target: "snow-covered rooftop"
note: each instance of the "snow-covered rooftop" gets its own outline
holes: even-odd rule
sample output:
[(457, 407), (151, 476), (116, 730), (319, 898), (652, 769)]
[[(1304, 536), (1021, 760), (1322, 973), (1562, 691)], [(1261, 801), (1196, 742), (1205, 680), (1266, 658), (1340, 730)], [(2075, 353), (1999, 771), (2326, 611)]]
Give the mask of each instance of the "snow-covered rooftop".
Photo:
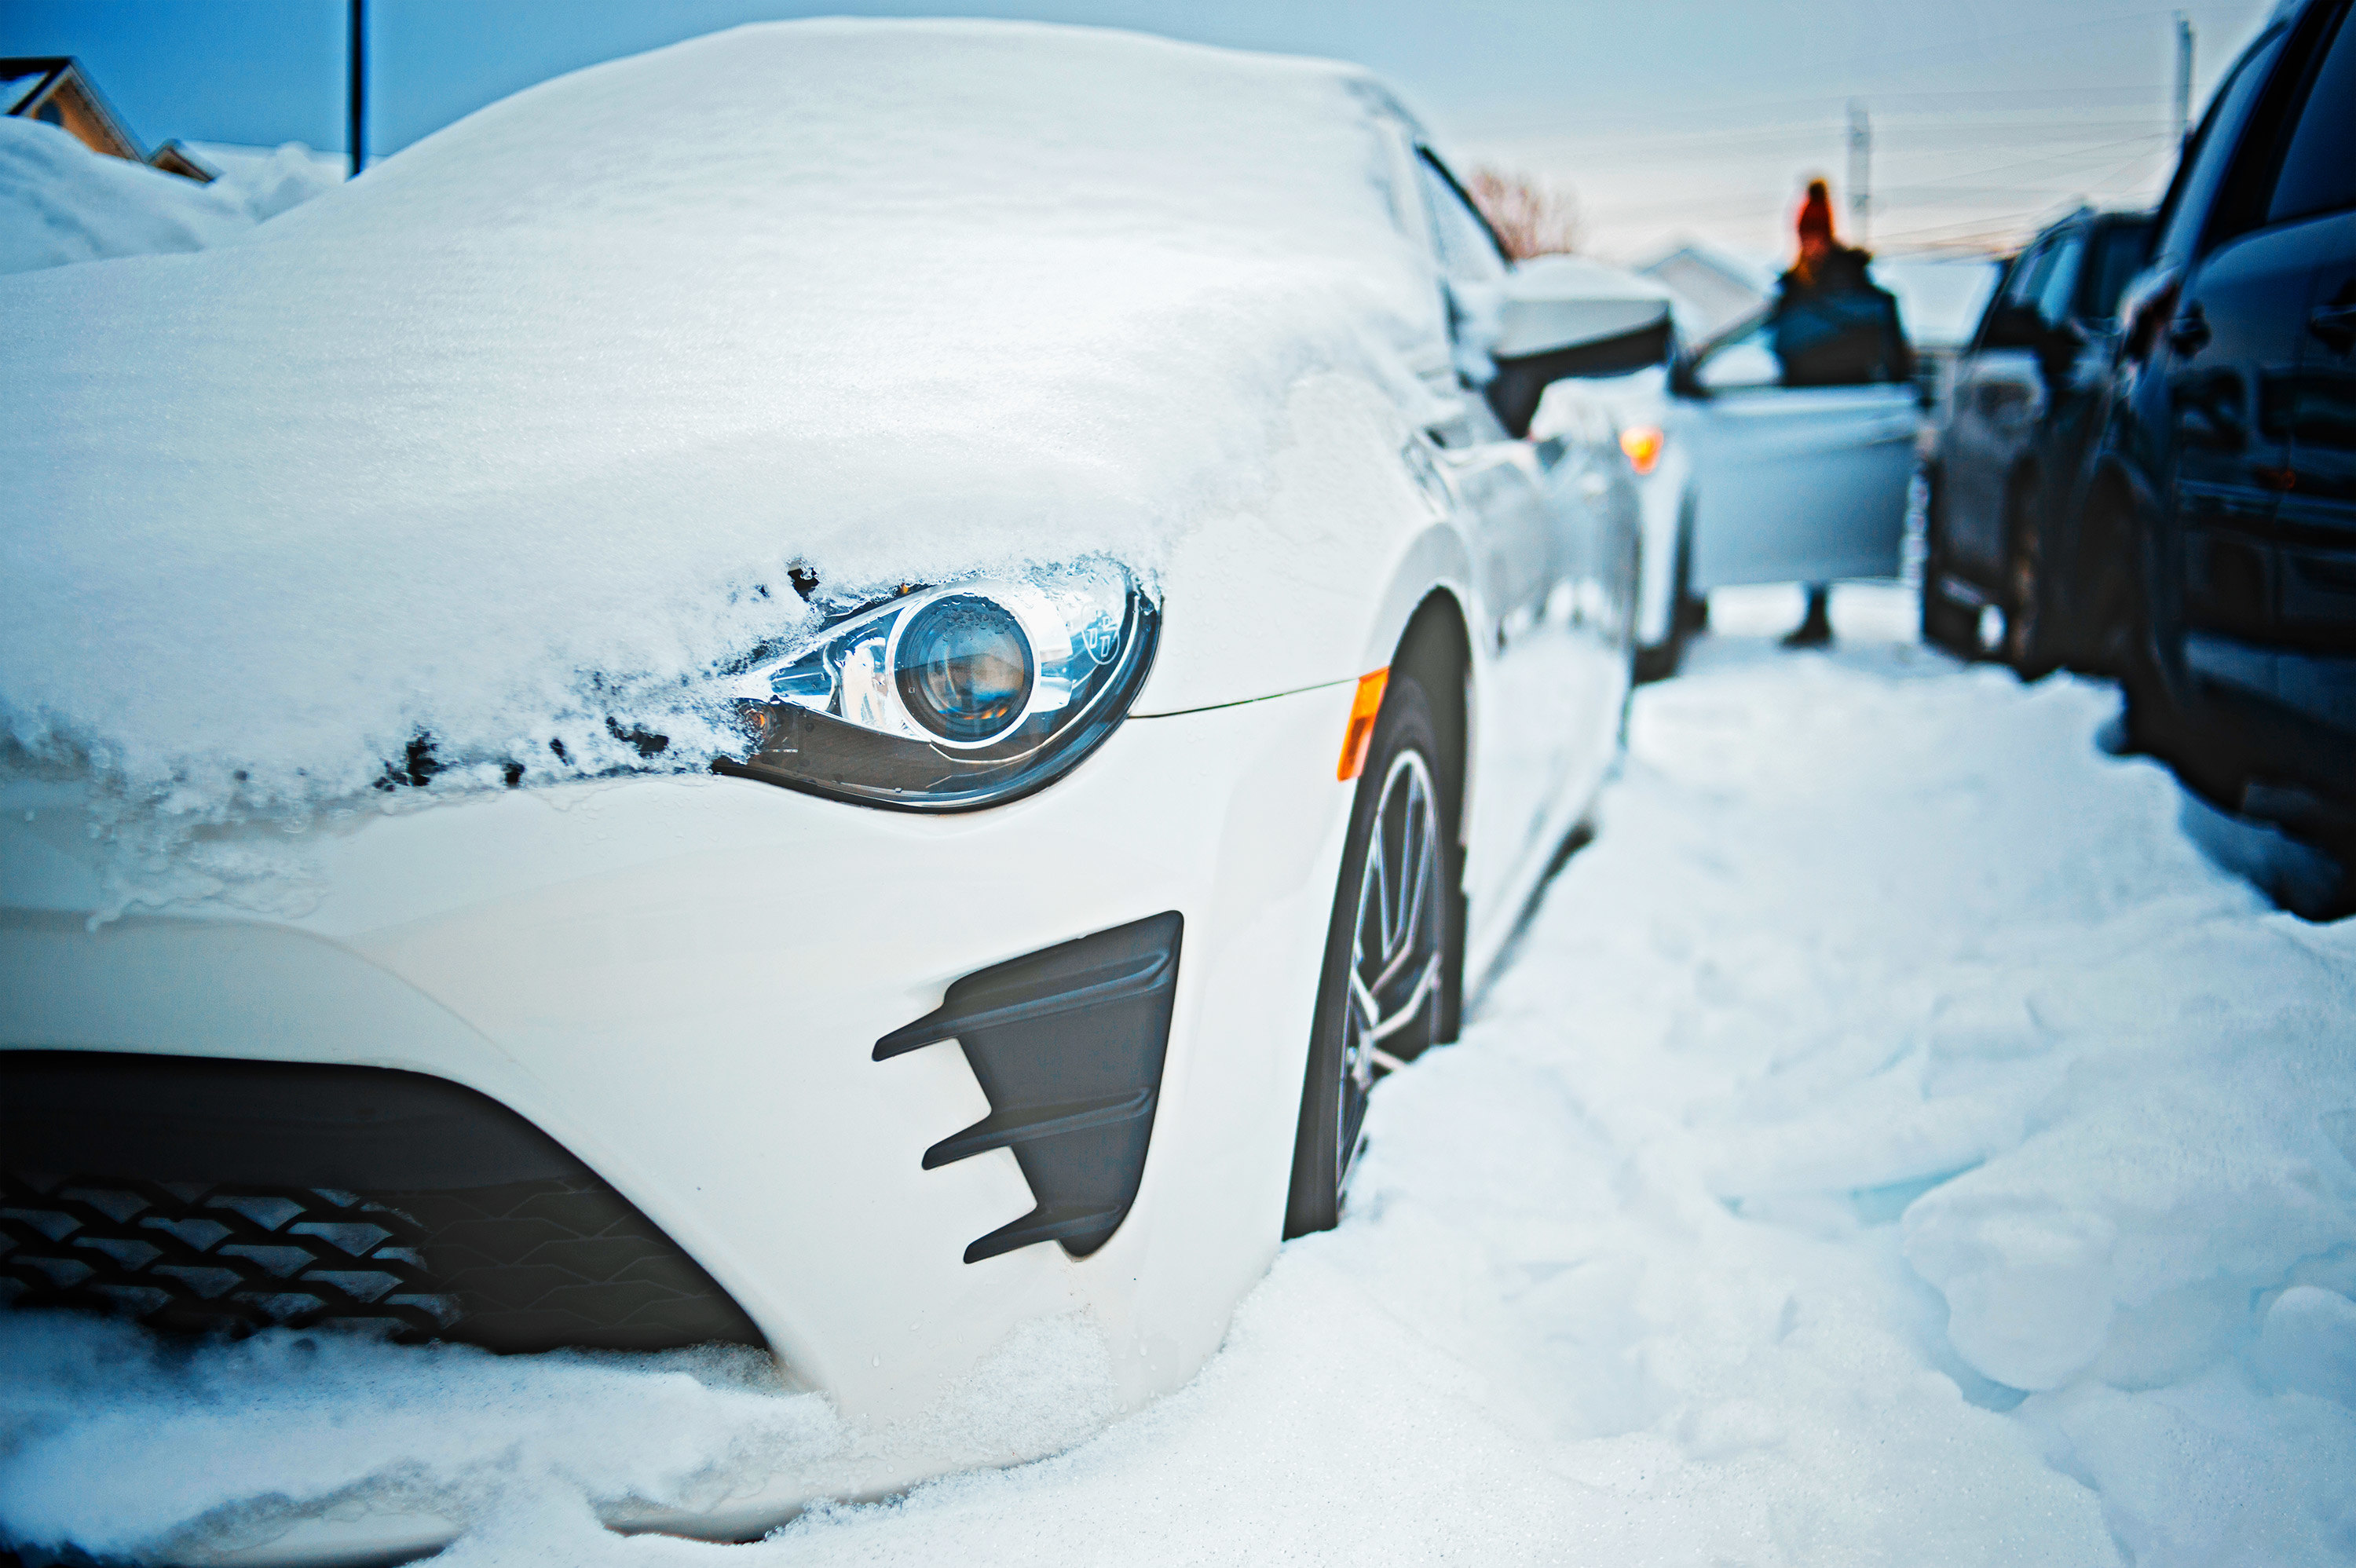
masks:
[(1044, 25), (834, 21), (755, 26), (587, 69), (500, 101), (224, 248), (0, 279), (0, 466), (11, 475), (13, 524), (0, 542), (0, 704), (10, 738), (35, 750), (81, 749), (134, 794), (201, 814), (352, 796), (423, 730), (463, 784), (513, 758), (539, 777), (563, 769), (637, 761), (604, 720), (650, 714), (693, 756), (695, 681), (797, 622), (789, 563), (853, 584), (1107, 550), (1151, 571), (1176, 530), (1254, 490), (1284, 388), (1321, 368), (1388, 379), (1392, 346), (1436, 318), (1438, 291), (1395, 222), (1375, 117), (1398, 112), (1356, 69)]

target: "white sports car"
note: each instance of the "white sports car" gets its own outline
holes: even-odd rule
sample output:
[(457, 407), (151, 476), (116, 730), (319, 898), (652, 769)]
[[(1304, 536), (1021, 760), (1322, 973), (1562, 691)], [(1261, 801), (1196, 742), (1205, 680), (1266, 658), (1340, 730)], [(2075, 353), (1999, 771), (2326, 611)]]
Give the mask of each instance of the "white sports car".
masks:
[[(578, 73), (491, 107), (225, 250), (88, 264), (5, 280), (0, 461), (13, 476), (0, 630), (0, 1083), (7, 1287), (17, 1307), (112, 1311), (173, 1332), (327, 1325), (518, 1349), (755, 1342), (861, 1424), (920, 1414), (1032, 1319), (1086, 1313), (1132, 1402), (1185, 1382), (1286, 1236), (1335, 1222), (1375, 1081), (1456, 1029), (1459, 1011), (1613, 758), (1629, 675), (1637, 517), (1626, 464), (1606, 420), (1523, 436), (1547, 379), (1663, 330), (1659, 308), (1603, 309), (1541, 268), (1515, 273), (1408, 112), (1358, 69), (1048, 27), (824, 22), (752, 27)], [(240, 1562), (413, 1548), (448, 1536), (443, 1520), (326, 1517), (263, 1528)], [(785, 1480), (763, 1493), (635, 1523), (720, 1535), (759, 1531), (807, 1499)], [(881, 1467), (862, 1490), (980, 1456), (946, 1453)]]

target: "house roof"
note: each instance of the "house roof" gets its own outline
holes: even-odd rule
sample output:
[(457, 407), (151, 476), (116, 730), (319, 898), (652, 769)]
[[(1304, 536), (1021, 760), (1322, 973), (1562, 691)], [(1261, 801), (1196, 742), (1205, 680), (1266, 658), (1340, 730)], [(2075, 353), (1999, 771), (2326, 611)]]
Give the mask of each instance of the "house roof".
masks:
[(63, 97), (75, 98), (102, 137), (113, 144), (94, 149), (141, 163), (145, 158), (135, 137), (92, 83), (74, 56), (0, 57), (0, 113), (18, 117), (37, 117), (43, 107)]

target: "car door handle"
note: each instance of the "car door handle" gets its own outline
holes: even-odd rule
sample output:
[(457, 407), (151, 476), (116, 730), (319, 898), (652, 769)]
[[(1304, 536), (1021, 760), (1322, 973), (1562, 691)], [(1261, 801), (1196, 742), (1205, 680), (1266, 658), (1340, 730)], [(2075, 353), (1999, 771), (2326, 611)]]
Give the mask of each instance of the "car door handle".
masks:
[(2322, 305), (2312, 311), (2308, 318), (2308, 330), (2337, 353), (2344, 355), (2356, 346), (2356, 303)]
[(2185, 311), (2171, 321), (2167, 329), (2167, 337), (2172, 348), (2180, 355), (2189, 356), (2196, 354), (2211, 340), (2211, 333), (2201, 306), (2197, 303), (2188, 306)]

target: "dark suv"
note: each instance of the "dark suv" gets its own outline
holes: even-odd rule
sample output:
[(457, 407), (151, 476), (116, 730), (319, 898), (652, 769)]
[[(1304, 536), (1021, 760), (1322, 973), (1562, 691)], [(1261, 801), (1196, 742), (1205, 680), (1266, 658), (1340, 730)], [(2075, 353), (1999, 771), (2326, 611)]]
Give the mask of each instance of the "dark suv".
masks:
[(2189, 785), (2226, 805), (2323, 839), (2346, 857), (2356, 845), (2356, 32), (2349, 0), (2307, 0), (2283, 7), (2227, 76), (2182, 160), (2157, 220), (2151, 266), (2128, 288), (2109, 426), (2091, 480), (2088, 527), (2121, 530), (2133, 589), (2124, 669), (2131, 738), (2171, 763)]
[(2115, 545), (2081, 533), (2086, 455), (2100, 434), (2105, 393), (2118, 337), (2117, 307), (2123, 289), (2148, 255), (2151, 215), (2081, 210), (2045, 229), (2009, 263), (1955, 372), (1954, 392), (1929, 470), (1931, 502), (1922, 610), (1924, 638), (1968, 656), (1981, 651), (1980, 624), (1989, 605), (2002, 611), (2003, 656), (2026, 676), (2038, 677), (2060, 664), (2099, 669), (2109, 660), (2124, 591)]

